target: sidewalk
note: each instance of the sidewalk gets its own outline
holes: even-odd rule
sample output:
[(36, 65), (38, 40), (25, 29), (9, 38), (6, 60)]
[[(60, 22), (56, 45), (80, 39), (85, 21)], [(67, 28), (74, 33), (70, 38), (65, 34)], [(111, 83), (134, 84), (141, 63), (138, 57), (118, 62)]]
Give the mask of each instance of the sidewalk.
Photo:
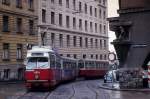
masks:
[(119, 88), (119, 84), (117, 83), (100, 83), (99, 86), (99, 88), (110, 90), (119, 91), (131, 91), (144, 92), (150, 92), (150, 88), (145, 88), (139, 89), (141, 88), (137, 89), (139, 88), (135, 89), (130, 89), (132, 88), (128, 89), (121, 89)]

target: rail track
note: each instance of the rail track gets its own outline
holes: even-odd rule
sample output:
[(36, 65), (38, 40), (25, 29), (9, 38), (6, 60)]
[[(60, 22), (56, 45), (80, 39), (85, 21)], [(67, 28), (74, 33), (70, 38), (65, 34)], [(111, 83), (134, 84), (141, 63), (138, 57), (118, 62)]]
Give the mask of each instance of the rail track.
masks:
[[(45, 92), (47, 93), (41, 92), (36, 93), (38, 92), (32, 92), (30, 93), (28, 92), (24, 94), (17, 98), (18, 99), (48, 99), (48, 97), (50, 94), (50, 92)], [(40, 95), (37, 94), (41, 93), (40, 94)]]
[(110, 98), (107, 93), (103, 90), (99, 89), (97, 83), (99, 83), (99, 81), (94, 81), (94, 84), (93, 81), (76, 81), (76, 82), (64, 84), (61, 85), (55, 89), (51, 91), (47, 92), (47, 91), (42, 92), (40, 91), (36, 91), (35, 93), (35, 91), (22, 93), (11, 95), (11, 94), (9, 95), (14, 97), (12, 98), (8, 98), (11, 99), (110, 99)]
[(99, 86), (100, 80), (88, 80), (86, 81), (78, 81), (71, 83), (63, 84), (57, 87), (53, 90), (48, 92), (44, 91), (45, 92), (38, 91), (26, 92), (26, 90), (24, 86), (22, 85), (20, 86), (16, 84), (17, 85), (12, 87), (8, 86), (1, 86), (0, 95), (0, 99), (132, 99), (149, 99), (150, 95), (149, 96), (148, 92), (137, 92), (119, 91), (114, 91), (102, 89)]

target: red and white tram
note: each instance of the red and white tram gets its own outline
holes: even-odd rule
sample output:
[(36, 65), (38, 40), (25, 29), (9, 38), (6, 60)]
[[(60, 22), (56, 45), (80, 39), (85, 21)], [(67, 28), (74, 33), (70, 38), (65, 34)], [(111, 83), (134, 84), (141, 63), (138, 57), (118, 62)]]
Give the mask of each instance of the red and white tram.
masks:
[(32, 49), (27, 52), (26, 66), (25, 75), (26, 85), (27, 89), (32, 89), (30, 88), (42, 86), (43, 87), (48, 88), (52, 87), (61, 82), (66, 80), (70, 80), (74, 79), (77, 75), (76, 69), (77, 67), (76, 61), (74, 60), (62, 58), (55, 52), (49, 47), (43, 47), (45, 46), (40, 47), (36, 46), (38, 47), (33, 47)]
[(79, 71), (79, 77), (90, 78), (103, 77), (108, 70), (108, 65), (109, 65), (108, 61), (93, 60), (89, 60), (85, 59), (84, 60), (80, 60), (78, 61)]
[(89, 60), (85, 59), (83, 60), (79, 60), (68, 58), (64, 58), (59, 56), (56, 52), (52, 50), (52, 48), (47, 46), (43, 46), (39, 47), (40, 46), (36, 46), (27, 52), (26, 65), (25, 75), (26, 85), (27, 89), (29, 89), (40, 86), (45, 88), (49, 88), (53, 87), (59, 83), (62, 82), (75, 79), (78, 77), (92, 78), (93, 77), (103, 77), (107, 71), (108, 69), (108, 62), (106, 61), (101, 61)]

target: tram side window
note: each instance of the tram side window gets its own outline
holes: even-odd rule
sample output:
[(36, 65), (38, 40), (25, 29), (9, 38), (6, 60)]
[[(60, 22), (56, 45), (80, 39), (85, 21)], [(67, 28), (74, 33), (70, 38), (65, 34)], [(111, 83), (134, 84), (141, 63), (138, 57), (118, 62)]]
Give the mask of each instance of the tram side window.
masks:
[(68, 67), (68, 62), (64, 61), (63, 62), (63, 67), (64, 69), (68, 69), (69, 65)]
[(56, 68), (61, 68), (61, 61), (59, 57), (56, 57)]
[(78, 65), (79, 68), (84, 68), (84, 63), (83, 62), (79, 62)]
[(55, 55), (51, 54), (50, 57), (50, 64), (51, 68), (55, 68), (56, 64), (56, 59)]

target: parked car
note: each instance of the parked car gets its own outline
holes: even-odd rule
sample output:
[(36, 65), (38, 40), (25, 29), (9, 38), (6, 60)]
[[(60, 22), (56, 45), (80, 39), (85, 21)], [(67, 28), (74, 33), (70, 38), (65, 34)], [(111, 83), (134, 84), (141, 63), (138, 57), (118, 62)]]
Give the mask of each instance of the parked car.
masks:
[(116, 81), (116, 74), (117, 70), (111, 70), (107, 72), (104, 77), (104, 83), (113, 83), (111, 82)]

